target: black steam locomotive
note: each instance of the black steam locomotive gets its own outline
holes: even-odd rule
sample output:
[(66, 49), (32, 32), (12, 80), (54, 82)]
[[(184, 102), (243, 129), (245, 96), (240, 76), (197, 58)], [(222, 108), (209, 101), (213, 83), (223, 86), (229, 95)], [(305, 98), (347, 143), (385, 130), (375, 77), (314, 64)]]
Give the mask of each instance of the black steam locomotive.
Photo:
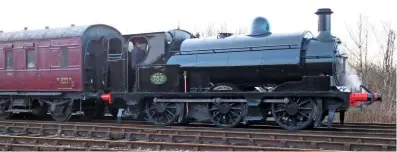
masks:
[[(181, 30), (173, 30), (166, 32), (149, 33), (126, 35), (124, 37), (130, 45), (144, 50), (140, 58), (135, 57), (134, 50), (126, 47), (117, 60), (108, 60), (108, 65), (111, 70), (109, 77), (111, 90), (106, 91), (101, 94), (101, 99), (108, 102), (116, 114), (119, 108), (119, 118), (122, 112), (132, 114), (135, 119), (142, 115), (147, 116), (148, 120), (158, 125), (186, 124), (192, 121), (209, 121), (220, 127), (233, 127), (251, 122), (265, 121), (270, 114), (281, 127), (290, 130), (297, 130), (320, 125), (324, 118), (328, 115), (328, 127), (330, 127), (336, 111), (340, 113), (342, 124), (345, 111), (350, 107), (363, 103), (368, 104), (381, 100), (381, 94), (373, 93), (361, 85), (368, 93), (355, 93), (341, 90), (340, 86), (345, 86), (347, 82), (345, 68), (347, 56), (341, 50), (341, 41), (330, 33), (331, 23), (330, 16), (333, 12), (329, 9), (319, 9), (316, 13), (319, 17), (318, 29), (319, 33), (316, 37), (309, 32), (282, 34), (271, 33), (269, 23), (265, 18), (259, 17), (253, 21), (251, 34), (247, 35), (234, 35), (227, 33), (221, 33), (216, 39), (204, 38), (197, 38), (188, 32)], [(118, 54), (107, 54), (109, 58)]]

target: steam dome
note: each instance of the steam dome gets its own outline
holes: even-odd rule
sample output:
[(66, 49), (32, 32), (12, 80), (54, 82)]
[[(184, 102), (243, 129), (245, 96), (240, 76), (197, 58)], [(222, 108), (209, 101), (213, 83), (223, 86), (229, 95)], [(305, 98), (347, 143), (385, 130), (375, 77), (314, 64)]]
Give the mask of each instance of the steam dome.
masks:
[(270, 30), (270, 25), (267, 19), (263, 17), (256, 17), (253, 21), (252, 25), (251, 34), (249, 34), (254, 36), (257, 35), (269, 34), (271, 33)]

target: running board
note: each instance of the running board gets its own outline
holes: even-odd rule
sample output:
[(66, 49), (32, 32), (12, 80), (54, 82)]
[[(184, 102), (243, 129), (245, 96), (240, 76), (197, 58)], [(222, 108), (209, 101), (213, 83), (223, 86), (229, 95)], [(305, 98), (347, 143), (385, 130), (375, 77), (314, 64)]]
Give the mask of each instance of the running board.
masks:
[[(20, 113), (29, 113), (33, 112), (33, 110), (27, 109), (9, 109), (4, 112)], [(71, 114), (73, 115), (84, 115), (84, 111), (77, 111), (73, 113)], [(51, 113), (47, 113), (45, 114), (49, 114)]]
[[(153, 101), (156, 102), (187, 102), (191, 103), (194, 102), (198, 103), (197, 102), (201, 103), (206, 102), (247, 102), (247, 100), (245, 99), (223, 99), (219, 98), (213, 99), (164, 99), (154, 98)], [(265, 99), (261, 101), (265, 103), (287, 103), (290, 101), (283, 99)]]
[(243, 99), (219, 99), (221, 98), (213, 99), (162, 99), (154, 98), (153, 102), (191, 102), (189, 103), (194, 102), (247, 102), (247, 100)]

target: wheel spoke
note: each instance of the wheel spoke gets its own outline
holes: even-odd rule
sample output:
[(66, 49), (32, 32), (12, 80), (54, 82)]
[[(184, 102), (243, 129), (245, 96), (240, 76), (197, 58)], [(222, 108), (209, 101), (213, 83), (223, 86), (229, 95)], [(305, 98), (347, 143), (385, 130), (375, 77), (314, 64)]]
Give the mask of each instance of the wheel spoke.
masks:
[(288, 113), (283, 113), (283, 115), (282, 116), (277, 119), (280, 120), (286, 116), (287, 114)]
[(157, 114), (158, 118), (157, 116), (158, 120), (158, 122), (161, 123), (165, 122), (163, 121), (164, 119), (164, 115), (163, 115), (159, 113)]
[(231, 114), (232, 113), (229, 113), (225, 116), (229, 119), (227, 119), (228, 124), (231, 124), (235, 121)]
[(281, 112), (285, 112), (285, 109), (279, 109), (274, 112), (278, 113)]
[(301, 115), (296, 115), (296, 117), (300, 124), (302, 124), (304, 119), (303, 119)]
[(220, 108), (214, 108), (210, 109), (210, 111), (220, 110), (218, 109)]
[(312, 108), (299, 108), (299, 110), (312, 110)]
[(214, 118), (220, 114), (221, 113), (217, 111), (213, 113), (215, 114), (211, 117)]
[(151, 115), (151, 117), (154, 117), (157, 113), (154, 111)]
[(226, 115), (229, 120), (229, 122), (233, 122), (234, 121), (233, 117), (231, 113), (227, 113), (227, 115)]
[(167, 113), (163, 113), (161, 114), (162, 116), (162, 121), (160, 122), (165, 123), (166, 123), (168, 119), (167, 115), (165, 114)]
[(295, 101), (298, 105), (301, 100), (300, 98), (295, 98), (291, 101)]
[(306, 104), (309, 103), (310, 100), (306, 100), (301, 103), (298, 103), (298, 106), (301, 106)]
[(309, 116), (305, 114), (300, 111), (299, 110), (299, 114), (307, 118), (309, 118)]
[[(172, 118), (173, 114), (171, 113), (166, 114), (168, 113), (164, 113), (165, 117), (166, 115), (167, 121), (170, 121)], [(168, 110), (167, 109), (167, 111), (168, 111)]]
[(167, 109), (166, 108), (166, 112), (170, 114), (172, 116), (176, 115), (174, 114), (170, 111)]
[(238, 114), (233, 111), (230, 111), (230, 113), (237, 117), (238, 117)]
[(242, 110), (242, 108), (236, 107), (230, 107), (231, 110)]
[(278, 107), (285, 109), (287, 106), (286, 104), (277, 104)]

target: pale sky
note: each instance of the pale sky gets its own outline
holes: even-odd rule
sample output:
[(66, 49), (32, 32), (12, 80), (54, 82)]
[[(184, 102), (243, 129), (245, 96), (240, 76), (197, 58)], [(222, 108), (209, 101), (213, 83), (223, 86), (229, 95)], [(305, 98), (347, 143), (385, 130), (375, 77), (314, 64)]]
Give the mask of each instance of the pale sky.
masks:
[[(269, 20), (272, 33), (287, 32), (294, 32), (308, 30), (316, 34), (317, 32), (317, 16), (313, 13), (319, 8), (331, 8), (334, 13), (332, 15), (332, 31), (334, 35), (339, 37), (343, 40), (350, 40), (346, 26), (356, 27), (354, 25), (358, 18), (360, 13), (369, 17), (371, 22), (378, 25), (382, 20), (397, 24), (397, 18), (395, 17), (397, 10), (392, 0), (276, 0), (168, 0), (3, 0), (0, 4), (0, 30), (7, 31), (21, 30), (25, 27), (32, 29), (40, 29), (46, 26), (55, 27), (70, 26), (70, 24), (81, 25), (100, 23), (107, 24), (115, 27), (123, 33), (132, 33), (162, 31), (176, 28), (179, 22), (181, 28), (193, 32), (203, 30), (209, 25), (214, 24), (218, 27), (222, 24), (226, 23), (228, 29), (232, 32), (239, 28), (249, 28), (254, 17), (261, 16), (265, 17)], [(397, 30), (395, 25), (391, 25)]]

